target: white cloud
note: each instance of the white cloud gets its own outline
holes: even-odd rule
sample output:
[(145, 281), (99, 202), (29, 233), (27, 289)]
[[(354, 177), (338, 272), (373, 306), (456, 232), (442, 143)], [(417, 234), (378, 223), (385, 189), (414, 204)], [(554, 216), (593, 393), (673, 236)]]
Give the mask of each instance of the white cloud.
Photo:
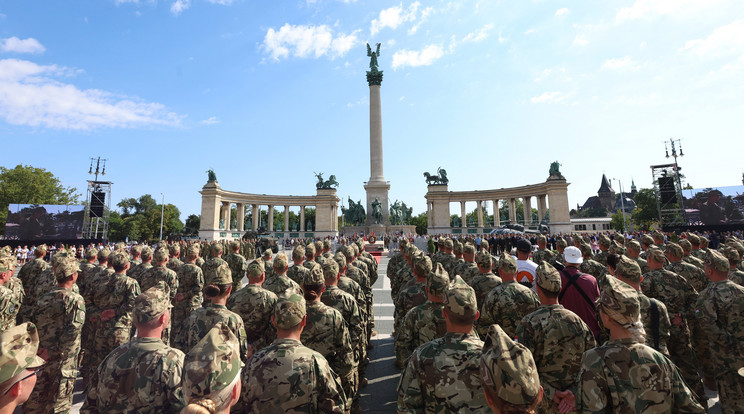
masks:
[(216, 116), (213, 116), (209, 118), (201, 121), (200, 124), (207, 125), (211, 125), (220, 123)]
[(372, 20), (370, 31), (373, 36), (380, 32), (383, 28), (388, 27), (395, 29), (403, 23), (416, 20), (416, 13), (420, 5), (421, 4), (417, 1), (411, 4), (405, 11), (403, 8), (402, 3), (398, 6), (389, 8), (381, 11), (379, 14), (378, 18)]
[(393, 61), (392, 65), (393, 69), (409, 66), (414, 67), (430, 65), (443, 56), (444, 52), (441, 46), (437, 45), (429, 45), (420, 51), (406, 50), (400, 50), (395, 52), (393, 56)]
[(568, 8), (561, 8), (556, 11), (555, 14), (556, 17), (562, 16), (568, 14), (570, 12)]
[(741, 20), (716, 28), (706, 39), (699, 39), (687, 41), (685, 45), (685, 49), (689, 50), (700, 56), (709, 55), (715, 56), (732, 53), (741, 53), (744, 48), (744, 21)]
[(559, 103), (566, 99), (567, 95), (562, 92), (557, 91), (547, 92), (547, 91), (539, 96), (531, 97), (530, 100), (533, 104), (550, 103)]
[(183, 117), (167, 110), (163, 104), (146, 102), (134, 98), (116, 95), (105, 91), (94, 89), (81, 90), (71, 84), (58, 81), (56, 77), (69, 76), (78, 72), (54, 65), (39, 65), (30, 61), (14, 59), (0, 60), (0, 117), (10, 124), (57, 129), (78, 130), (89, 130), (103, 127), (126, 128), (149, 126), (179, 126)]
[(573, 45), (574, 45), (582, 47), (587, 45), (588, 44), (588, 40), (585, 35), (581, 34), (577, 35), (576, 35), (573, 41)]
[[(489, 23), (485, 25), (479, 30), (475, 32), (470, 33), (463, 38), (462, 41), (463, 43), (468, 42), (479, 42), (484, 40), (488, 37), (490, 32), (493, 28), (494, 25)], [(501, 36), (499, 33), (499, 39), (501, 43)]]
[(647, 19), (662, 15), (666, 15), (682, 13), (693, 14), (693, 15), (702, 9), (713, 7), (722, 0), (636, 0), (632, 6), (620, 9), (616, 17), (617, 21), (633, 20), (642, 18)]
[(6, 52), (38, 54), (42, 53), (46, 50), (44, 46), (34, 38), (20, 39), (14, 36), (9, 38), (1, 39), (0, 42), (0, 51)]
[(357, 34), (358, 30), (350, 34), (340, 34), (334, 37), (332, 29), (325, 25), (318, 26), (292, 25), (287, 23), (277, 31), (271, 28), (267, 31), (262, 46), (273, 59), (277, 60), (291, 56), (298, 57), (310, 57), (317, 58), (328, 54), (333, 58), (345, 55), (358, 41)]
[(178, 15), (189, 8), (190, 8), (191, 2), (190, 0), (177, 0), (171, 5), (170, 10), (170, 12), (175, 15)]
[(528, 35), (536, 33), (536, 29), (532, 28), (529, 29), (524, 32), (525, 35)]
[(616, 70), (630, 70), (632, 71), (640, 69), (639, 65), (635, 64), (630, 57), (626, 56), (621, 58), (617, 58), (607, 59), (602, 66), (603, 69)]
[(427, 20), (429, 16), (435, 13), (435, 11), (433, 7), (428, 7), (422, 11), (421, 15), (416, 24), (411, 27), (408, 31), (408, 34), (411, 35), (416, 33), (421, 25)]
[(207, 0), (208, 2), (212, 4), (225, 5), (231, 5), (233, 2), (233, 0)]

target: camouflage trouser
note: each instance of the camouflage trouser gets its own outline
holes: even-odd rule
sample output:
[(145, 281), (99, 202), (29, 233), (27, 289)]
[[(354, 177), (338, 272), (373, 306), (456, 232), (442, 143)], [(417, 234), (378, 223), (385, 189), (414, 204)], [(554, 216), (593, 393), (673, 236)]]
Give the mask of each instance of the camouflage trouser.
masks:
[(81, 332), (81, 339), (80, 368), (81, 374), (86, 382), (92, 378), (93, 371), (97, 368), (97, 364), (93, 365), (94, 341), (99, 322), (90, 319), (95, 315), (97, 319), (97, 311), (93, 311), (91, 312), (86, 312), (86, 319)]
[(237, 279), (237, 278), (233, 280), (233, 284), (231, 294), (231, 296), (235, 294), (236, 292), (242, 288), (242, 277), (239, 279)]
[(358, 392), (358, 387), (359, 377), (357, 371), (354, 370), (345, 376), (340, 378), (340, 379), (347, 403), (345, 413), (353, 412), (361, 412), (360, 405), (360, 398)]
[(716, 378), (719, 398), (722, 414), (744, 413), (744, 377), (742, 377), (734, 370), (737, 368), (727, 367), (722, 367), (725, 371)]
[(50, 362), (38, 373), (36, 384), (27, 402), (23, 404), (23, 412), (44, 414), (55, 413), (68, 413), (72, 408), (73, 398), (73, 394), (75, 386), (75, 377), (64, 377), (61, 375), (60, 364), (56, 362)]
[(92, 378), (92, 375), (106, 356), (119, 346), (129, 342), (131, 338), (131, 327), (114, 327), (106, 326), (107, 322), (99, 323), (100, 327), (95, 334), (93, 350), (86, 354), (86, 362), (90, 363), (91, 375), (88, 379)]
[(691, 342), (698, 364), (706, 378), (715, 378), (715, 371), (707, 335), (704, 330), (699, 321), (696, 319), (694, 320), (689, 320), (688, 323), (690, 327), (691, 337)]
[(190, 305), (186, 306), (182, 306), (178, 301), (176, 304), (171, 310), (171, 320), (170, 324), (171, 326), (170, 339), (177, 340), (175, 339), (179, 337), (182, 325), (186, 318), (191, 314), (192, 308)]
[(688, 387), (696, 394), (695, 399), (703, 405), (706, 400), (703, 384), (697, 370), (698, 366), (690, 341), (690, 332), (686, 326), (681, 326), (672, 324), (670, 328), (670, 339), (667, 344), (669, 353), (672, 360), (679, 369), (680, 373)]

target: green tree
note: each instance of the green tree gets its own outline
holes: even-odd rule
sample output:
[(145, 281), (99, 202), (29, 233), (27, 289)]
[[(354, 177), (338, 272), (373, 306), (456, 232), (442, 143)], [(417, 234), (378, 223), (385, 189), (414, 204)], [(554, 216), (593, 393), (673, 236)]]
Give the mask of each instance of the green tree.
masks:
[[(116, 205), (122, 209), (122, 214), (113, 221), (109, 220), (109, 239), (113, 241), (120, 241), (128, 237), (132, 240), (146, 240), (153, 241), (158, 239), (160, 234), (161, 216), (162, 210), (163, 238), (167, 238), (172, 235), (180, 234), (185, 226), (180, 219), (180, 211), (174, 204), (165, 204), (164, 208), (148, 193), (136, 199), (132, 198), (123, 199)], [(113, 217), (115, 212), (111, 212)]]
[(651, 229), (652, 225), (657, 224), (659, 216), (655, 191), (649, 188), (644, 189), (640, 189), (633, 198), (636, 204), (636, 209), (633, 210), (631, 214), (631, 220), (636, 225), (639, 230), (647, 231)]
[(611, 220), (610, 225), (613, 229), (617, 231), (622, 232), (624, 231), (625, 220), (622, 212), (619, 208), (614, 215), (613, 213)]
[(190, 235), (194, 235), (198, 234), (198, 231), (200, 227), (200, 219), (201, 219), (200, 215), (191, 214), (187, 218), (184, 227), (184, 233)]
[[(524, 223), (524, 207), (523, 203), (521, 199), (515, 199), (515, 207), (516, 219), (517, 223)], [(499, 210), (501, 221), (504, 225), (509, 219), (508, 200), (501, 200)], [(516, 224), (515, 222), (510, 224)]]
[(420, 235), (427, 234), (428, 232), (428, 216), (426, 211), (415, 216), (411, 217), (410, 224), (416, 226), (416, 233)]
[(0, 166), (0, 232), (4, 234), (9, 204), (79, 204), (80, 195), (75, 187), (65, 187), (61, 185), (59, 180), (50, 172), (43, 169), (25, 165), (17, 165), (14, 169), (9, 169)]

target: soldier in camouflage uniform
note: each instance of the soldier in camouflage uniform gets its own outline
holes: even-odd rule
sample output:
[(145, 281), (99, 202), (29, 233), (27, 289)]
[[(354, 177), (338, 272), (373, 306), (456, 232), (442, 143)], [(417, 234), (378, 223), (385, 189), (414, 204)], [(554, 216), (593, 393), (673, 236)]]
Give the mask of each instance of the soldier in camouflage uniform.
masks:
[(582, 243), (579, 248), (581, 250), (583, 261), (578, 268), (580, 272), (593, 276), (597, 280), (600, 290), (605, 282), (607, 271), (606, 265), (608, 253), (603, 256), (604, 260), (604, 264), (592, 259), (591, 248), (589, 244)]
[(640, 321), (640, 308), (637, 292), (633, 288), (613, 277), (609, 277), (598, 301), (598, 305), (603, 324), (610, 329), (611, 339), (603, 345), (584, 353), (576, 404), (578, 409), (585, 413), (618, 412), (652, 413), (669, 412), (704, 412), (703, 407), (695, 401), (692, 393), (685, 383), (675, 365), (660, 353), (637, 341), (643, 334), (643, 327)]
[(179, 244), (172, 244), (167, 246), (169, 251), (169, 259), (167, 264), (167, 268), (175, 272), (177, 272), (180, 267), (184, 263), (180, 259), (181, 249)]
[[(261, 267), (265, 274), (265, 281), (262, 286), (265, 289), (279, 296), (285, 295), (291, 293), (302, 294), (301, 286), (287, 276), (288, 269), (287, 264), (287, 259), (285, 253), (278, 253), (272, 264), (274, 267), (273, 271), (269, 277), (268, 272), (265, 267), (266, 265), (261, 258), (251, 263), (251, 265), (260, 263)], [(305, 274), (309, 274), (309, 270), (305, 273)]]
[(517, 270), (516, 261), (513, 257), (505, 253), (499, 259), (499, 273), (503, 282), (494, 288), (487, 296), (481, 309), (482, 313), (477, 328), (479, 336), (485, 337), (490, 325), (498, 324), (510, 337), (514, 337), (517, 325), (522, 318), (537, 309), (540, 305), (539, 299), (532, 289), (526, 287), (516, 282), (515, 278)]
[(228, 265), (226, 261), (222, 259), (223, 251), (223, 247), (221, 243), (216, 243), (211, 246), (210, 252), (212, 256), (204, 262), (205, 263), (201, 266), (205, 275), (209, 272), (214, 273), (215, 269), (223, 265)]
[[(535, 407), (543, 400), (543, 388), (540, 384), (537, 367), (531, 353), (525, 346), (515, 341), (504, 332), (499, 325), (491, 325), (488, 330), (480, 361), (480, 377), (486, 400), (493, 412), (512, 413), (535, 413)], [(572, 404), (561, 403), (562, 412), (569, 412)]]
[(358, 283), (365, 296), (365, 301), (366, 307), (365, 312), (367, 316), (367, 323), (368, 321), (367, 330), (368, 340), (369, 340), (371, 328), (374, 316), (373, 317), (372, 308), (373, 304), (372, 289), (368, 277), (364, 274), (353, 264), (354, 257), (354, 250), (349, 246), (343, 246), (340, 250), (345, 257), (347, 262), (345, 276)]
[(198, 247), (191, 245), (186, 249), (186, 262), (179, 269), (177, 273), (178, 285), (178, 290), (174, 298), (173, 303), (174, 307), (171, 311), (171, 337), (175, 338), (179, 335), (183, 322), (192, 312), (200, 307), (203, 299), (202, 291), (204, 286), (204, 278), (202, 269), (195, 264), (199, 253)]
[(640, 257), (641, 247), (639, 243), (634, 240), (630, 240), (626, 245), (627, 257), (635, 261), (641, 269), (643, 275), (644, 274), (650, 271), (646, 260)]
[[(609, 251), (611, 245), (611, 241), (608, 237), (604, 235), (600, 235), (598, 242), (600, 252), (598, 252), (591, 258), (603, 266), (607, 266), (607, 256), (610, 252)], [(586, 259), (583, 261), (586, 262)]]
[(465, 243), (462, 247), (462, 261), (454, 268), (454, 274), (449, 277), (459, 276), (469, 284), (470, 280), (478, 274), (478, 268), (475, 262), (475, 246), (469, 243)]
[(744, 365), (744, 288), (730, 281), (727, 276), (730, 270), (729, 260), (718, 252), (710, 250), (705, 260), (705, 273), (711, 282), (699, 295), (696, 305), (696, 315), (702, 329), (701, 330), (712, 354), (717, 389), (722, 413), (744, 413), (744, 378), (736, 374)]
[(66, 413), (71, 410), (73, 393), (78, 366), (78, 360), (81, 344), (81, 332), (85, 319), (85, 302), (81, 295), (73, 291), (72, 286), (77, 280), (79, 268), (77, 260), (72, 257), (67, 257), (57, 264), (54, 273), (58, 286), (40, 297), (32, 317), (40, 333), (40, 354), (45, 355), (47, 363), (37, 375), (37, 384), (29, 400), (24, 406), (24, 413)]
[[(388, 262), (386, 273), (386, 277), (390, 280), (391, 290), (391, 296), (393, 293), (392, 289), (397, 283), (397, 274), (400, 269), (409, 265), (406, 260), (404, 254), (404, 250), (408, 249), (408, 239), (404, 238), (401, 238), (398, 245), (398, 250), (390, 258)], [(397, 289), (395, 293), (397, 295)], [(394, 298), (398, 296), (392, 296)]]
[(240, 248), (240, 242), (236, 241), (231, 241), (230, 246), (232, 253), (228, 254), (225, 259), (229, 266), (232, 274), (233, 282), (233, 294), (242, 288), (242, 281), (245, 276), (248, 263), (244, 257), (239, 254)]
[[(155, 265), (139, 275), (139, 283), (141, 290), (146, 290), (162, 281), (168, 285), (171, 298), (171, 302), (173, 302), (178, 291), (179, 283), (178, 277), (175, 271), (167, 267), (170, 259), (170, 251), (165, 247), (161, 247), (156, 250), (154, 257)], [(163, 332), (163, 341), (166, 345), (170, 345), (171, 331), (170, 323)]]
[(356, 240), (360, 250), (360, 256), (365, 259), (370, 267), (370, 274), (368, 275), (372, 284), (376, 283), (378, 276), (377, 274), (378, 270), (378, 265), (377, 260), (372, 254), (365, 250), (366, 242), (362, 239)]
[(142, 257), (141, 259), (142, 251), (142, 246), (136, 244), (130, 247), (130, 255), (131, 257), (130, 262), (131, 268), (133, 268), (142, 262)]
[(686, 238), (679, 241), (680, 248), (682, 246), (684, 256), (683, 257), (683, 261), (690, 264), (694, 265), (702, 270), (704, 265), (702, 260), (696, 257), (691, 255), (691, 251), (692, 247), (690, 242)]
[(455, 255), (453, 254), (454, 243), (452, 239), (447, 238), (444, 243), (444, 251), (436, 262), (432, 261), (432, 267), (437, 263), (441, 263), (447, 273), (454, 273), (454, 266), (457, 264)]
[(432, 261), (420, 251), (413, 257), (414, 279), (402, 288), (395, 303), (394, 322), (394, 332), (398, 334), (400, 325), (408, 311), (417, 306), (426, 302), (427, 296), (425, 288), (427, 275), (432, 271)]
[(449, 284), (449, 277), (440, 262), (429, 273), (426, 280), (427, 301), (415, 307), (406, 313), (395, 340), (394, 349), (397, 361), (401, 367), (405, 365), (416, 348), (425, 343), (444, 336), (447, 331), (443, 314), (444, 304), (444, 294)]
[(303, 265), (305, 258), (305, 248), (301, 245), (297, 245), (299, 246), (295, 246), (292, 252), (292, 256), (293, 266), (287, 270), (287, 276), (299, 285), (302, 283), (306, 275), (310, 270)]
[(367, 341), (368, 319), (366, 297), (359, 284), (345, 275), (346, 269), (346, 257), (341, 253), (336, 253), (333, 258), (337, 264), (339, 269), (339, 276), (337, 285), (339, 289), (351, 295), (355, 300), (359, 309), (362, 331), (362, 351), (360, 355), (359, 365), (358, 369), (360, 381), (360, 386), (365, 386), (367, 381), (365, 375), (369, 360), (367, 353)]
[(584, 352), (595, 347), (596, 343), (592, 332), (579, 316), (558, 303), (558, 296), (562, 286), (560, 273), (545, 260), (538, 268), (536, 274), (537, 292), (541, 305), (536, 311), (525, 316), (518, 325), (515, 333), (516, 339), (532, 353), (539, 374), (545, 397), (538, 408), (541, 413), (559, 413), (561, 406), (572, 405), (577, 391), (579, 373), (581, 366), (581, 359)]
[(703, 261), (705, 256), (706, 251), (701, 249), (701, 239), (697, 234), (687, 232), (687, 239), (691, 244), (691, 255)]
[(273, 309), (277, 301), (277, 295), (261, 287), (266, 279), (262, 261), (253, 261), (247, 268), (248, 284), (238, 292), (231, 295), (227, 302), (227, 307), (241, 317), (243, 321), (248, 345), (248, 354), (251, 354), (269, 345), (276, 337), (276, 331), (270, 320)]
[(90, 379), (96, 367), (96, 360), (93, 356), (95, 344), (94, 345), (95, 336), (99, 323), (99, 310), (94, 303), (94, 294), (96, 287), (106, 283), (110, 277), (114, 273), (114, 269), (108, 268), (108, 257), (111, 252), (108, 248), (103, 248), (97, 252), (98, 265), (83, 273), (79, 273), (78, 282), (86, 306), (85, 321), (81, 335), (81, 374), (86, 382)]
[(551, 251), (546, 248), (547, 240), (545, 236), (541, 234), (537, 239), (537, 243), (538, 249), (532, 255), (532, 259), (538, 266), (544, 262), (549, 262), (553, 259), (554, 253)]
[(37, 381), (37, 372), (46, 362), (37, 355), (39, 344), (39, 339), (36, 327), (33, 323), (24, 323), (0, 333), (0, 407), (6, 412), (16, 412), (18, 406), (27, 402)]
[(679, 275), (664, 268), (665, 256), (660, 249), (653, 247), (647, 251), (646, 259), (651, 270), (644, 274), (640, 285), (642, 290), (648, 297), (658, 299), (666, 305), (671, 323), (670, 330), (670, 340), (667, 345), (671, 359), (679, 369), (686, 383), (695, 392), (696, 396), (704, 396), (704, 388), (697, 371), (698, 365), (691, 343), (691, 330), (689, 326), (689, 321), (695, 318), (695, 303), (698, 297), (698, 293), (686, 279)]
[(331, 250), (332, 244), (330, 239), (325, 239), (322, 244), (323, 248), (320, 256), (325, 260), (326, 259), (333, 259), (333, 253), (329, 250)]
[(31, 291), (36, 284), (40, 274), (49, 267), (44, 258), (47, 252), (47, 246), (43, 244), (36, 247), (34, 253), (35, 259), (23, 265), (19, 272), (17, 277), (21, 281), (25, 291), (21, 308), (17, 317), (17, 322), (20, 323), (30, 321), (33, 308), (38, 297), (31, 297)]
[(274, 276), (273, 253), (273, 251), (269, 248), (264, 251), (261, 260), (263, 261), (266, 273), (266, 278), (269, 279)]
[(479, 315), (475, 293), (461, 278), (457, 277), (455, 281), (446, 291), (444, 315), (448, 332), (441, 338), (436, 339), (417, 348), (411, 356), (402, 374), (397, 388), (398, 396), (397, 406), (399, 413), (436, 413), (453, 412), (490, 413), (481, 386), (479, 371), (479, 363), (483, 342), (473, 334), (473, 324)]
[(555, 242), (555, 245), (557, 253), (550, 261), (551, 265), (560, 271), (565, 267), (565, 263), (563, 253), (568, 244), (564, 238), (558, 237)]
[(80, 412), (84, 414), (109, 413), (178, 413), (184, 405), (181, 387), (184, 353), (163, 343), (161, 339), (163, 330), (168, 324), (171, 303), (167, 285), (161, 282), (156, 286), (149, 289), (137, 297), (132, 314), (133, 322), (137, 330), (137, 337), (113, 350), (101, 363), (86, 390), (86, 399)]
[(301, 344), (300, 337), (306, 321), (305, 301), (302, 296), (293, 294), (284, 298), (279, 298), (274, 310), (272, 321), (277, 329), (277, 339), (269, 346), (256, 353), (246, 364), (242, 377), (242, 398), (245, 412), (259, 413), (270, 412), (317, 412), (341, 414), (347, 410), (347, 401), (338, 377), (321, 354)]
[[(78, 280), (84, 277), (83, 275), (89, 274), (96, 266), (95, 262), (96, 262), (98, 251), (96, 248), (92, 247), (85, 251), (84, 256), (84, 261), (80, 265)], [(77, 283), (81, 295), (85, 298), (87, 286), (82, 283)]]
[(231, 407), (239, 402), (241, 390), (240, 375), (242, 364), (240, 356), (239, 341), (228, 327), (221, 323), (217, 323), (207, 334), (186, 356), (183, 365), (183, 396), (187, 405), (186, 412), (229, 413)]
[(141, 263), (133, 266), (127, 273), (128, 276), (138, 281), (139, 283), (141, 275), (149, 269), (153, 267), (152, 262), (154, 254), (153, 250), (148, 246), (143, 246), (141, 256), (142, 260)]
[(223, 322), (231, 329), (240, 342), (241, 358), (247, 359), (247, 338), (242, 318), (237, 314), (227, 309), (226, 304), (232, 288), (231, 272), (226, 263), (216, 268), (209, 268), (205, 273), (205, 279), (204, 296), (209, 303), (204, 307), (194, 310), (182, 325), (180, 335), (175, 341), (176, 346), (183, 351), (188, 353), (208, 332), (217, 322)]
[[(16, 317), (23, 299), (22, 292), (15, 292), (9, 288), (10, 282), (13, 278), (16, 260), (14, 256), (5, 256), (0, 258), (0, 332), (6, 331), (16, 325)], [(18, 280), (18, 286), (22, 287), (21, 282)]]
[(479, 308), (481, 310), (486, 298), (491, 291), (502, 283), (502, 279), (498, 276), (492, 273), (492, 258), (489, 252), (481, 251), (477, 253), (476, 264), (476, 268), (478, 273), (472, 277), (468, 283), (475, 290)]
[[(9, 328), (16, 325), (16, 320), (25, 296), (25, 292), (24, 287), (20, 279), (16, 277), (12, 277), (15, 272), (17, 265), (17, 259), (15, 255), (6, 256), (9, 260), (11, 267), (10, 273), (7, 278), (3, 278), (2, 284), (12, 292), (12, 298), (8, 308), (8, 312), (5, 314), (6, 320), (0, 323), (0, 332), (6, 329), (1, 328), (4, 327)], [(0, 256), (2, 256), (3, 252), (0, 252)]]
[(744, 286), (744, 271), (739, 270), (737, 267), (740, 261), (740, 256), (737, 250), (729, 247), (730, 248), (725, 248), (719, 249), (719, 252), (726, 257), (729, 261), (730, 267), (728, 277), (731, 281), (739, 285), (740, 286)]

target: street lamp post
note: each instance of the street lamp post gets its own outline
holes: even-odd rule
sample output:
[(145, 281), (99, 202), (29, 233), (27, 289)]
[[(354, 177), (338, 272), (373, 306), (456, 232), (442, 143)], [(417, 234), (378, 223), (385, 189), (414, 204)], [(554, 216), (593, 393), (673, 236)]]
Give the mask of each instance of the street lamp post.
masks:
[(162, 241), (163, 228), (164, 208), (164, 195), (165, 194), (161, 193), (162, 198), (161, 211), (161, 215), (160, 232), (160, 236), (159, 240)]
[(622, 213), (624, 233), (627, 233), (627, 227), (625, 215), (624, 202), (624, 195), (621, 181), (619, 179), (615, 179), (613, 180), (617, 181), (620, 189), (620, 197)]

